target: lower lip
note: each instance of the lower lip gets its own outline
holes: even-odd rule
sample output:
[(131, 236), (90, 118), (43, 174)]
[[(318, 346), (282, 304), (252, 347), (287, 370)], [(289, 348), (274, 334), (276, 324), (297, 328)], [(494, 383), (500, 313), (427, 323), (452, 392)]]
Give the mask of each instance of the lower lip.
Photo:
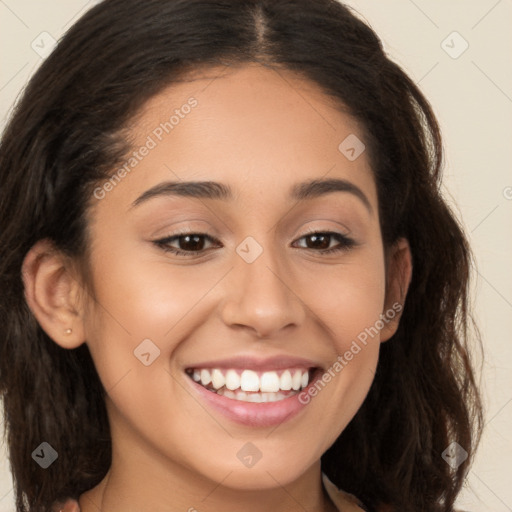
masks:
[(291, 397), (274, 402), (269, 402), (257, 403), (241, 401), (228, 398), (208, 390), (187, 376), (187, 379), (208, 405), (232, 421), (244, 425), (254, 427), (269, 427), (278, 425), (293, 418), (303, 410), (309, 403), (300, 403), (299, 398), (300, 393), (307, 393), (309, 387), (312, 386), (316, 379), (314, 378), (307, 387)]

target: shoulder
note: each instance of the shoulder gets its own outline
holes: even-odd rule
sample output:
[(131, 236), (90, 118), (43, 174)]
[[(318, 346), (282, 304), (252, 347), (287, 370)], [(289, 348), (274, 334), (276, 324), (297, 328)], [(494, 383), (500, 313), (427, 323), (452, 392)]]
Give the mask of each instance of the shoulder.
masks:
[(61, 502), (55, 502), (52, 506), (52, 512), (80, 512), (80, 508), (78, 502), (73, 499), (69, 499), (64, 502), (60, 501)]

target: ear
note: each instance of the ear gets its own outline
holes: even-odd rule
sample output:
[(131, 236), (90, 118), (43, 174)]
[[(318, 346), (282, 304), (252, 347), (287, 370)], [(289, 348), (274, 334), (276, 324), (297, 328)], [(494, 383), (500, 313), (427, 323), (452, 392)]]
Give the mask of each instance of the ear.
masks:
[(397, 241), (389, 250), (387, 255), (386, 290), (384, 309), (382, 316), (384, 326), (381, 330), (381, 342), (387, 341), (396, 333), (405, 301), (412, 274), (412, 257), (409, 244), (407, 240), (403, 238)]
[(32, 247), (25, 257), (22, 268), (22, 273), (26, 300), (28, 305), (41, 327), (51, 339), (63, 348), (70, 349), (80, 346), (84, 341), (84, 333), (83, 316), (80, 309), (81, 287), (78, 281), (74, 277), (69, 259), (55, 248), (49, 240), (41, 240)]

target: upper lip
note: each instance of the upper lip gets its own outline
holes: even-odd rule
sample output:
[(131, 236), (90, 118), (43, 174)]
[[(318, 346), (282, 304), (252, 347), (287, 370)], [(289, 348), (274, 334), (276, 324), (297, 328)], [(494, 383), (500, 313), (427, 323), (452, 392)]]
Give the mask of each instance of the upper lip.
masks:
[(222, 359), (212, 360), (200, 362), (187, 366), (187, 369), (217, 368), (234, 369), (248, 369), (256, 371), (273, 371), (282, 370), (290, 368), (303, 368), (307, 369), (314, 368), (321, 368), (320, 363), (308, 359), (286, 355), (279, 355), (264, 358), (248, 355), (239, 356)]

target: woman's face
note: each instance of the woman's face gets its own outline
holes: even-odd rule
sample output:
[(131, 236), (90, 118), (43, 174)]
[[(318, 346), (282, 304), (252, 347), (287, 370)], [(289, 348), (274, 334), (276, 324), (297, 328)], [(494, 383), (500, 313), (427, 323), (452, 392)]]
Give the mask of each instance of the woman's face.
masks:
[(380, 342), (388, 336), (378, 331), (389, 305), (386, 301), (384, 254), (379, 224), (376, 188), (357, 123), (334, 107), (316, 86), (290, 73), (254, 65), (233, 69), (214, 69), (193, 80), (178, 83), (152, 99), (132, 127), (134, 153), (127, 158), (127, 165), (108, 183), (98, 185), (89, 210), (93, 293), (84, 311), (85, 338), (105, 389), (114, 445), (114, 461), (133, 462), (142, 472), (177, 470), (217, 481), (236, 489), (268, 488), (293, 481), (314, 465), (344, 429), (363, 402), (374, 377)]

